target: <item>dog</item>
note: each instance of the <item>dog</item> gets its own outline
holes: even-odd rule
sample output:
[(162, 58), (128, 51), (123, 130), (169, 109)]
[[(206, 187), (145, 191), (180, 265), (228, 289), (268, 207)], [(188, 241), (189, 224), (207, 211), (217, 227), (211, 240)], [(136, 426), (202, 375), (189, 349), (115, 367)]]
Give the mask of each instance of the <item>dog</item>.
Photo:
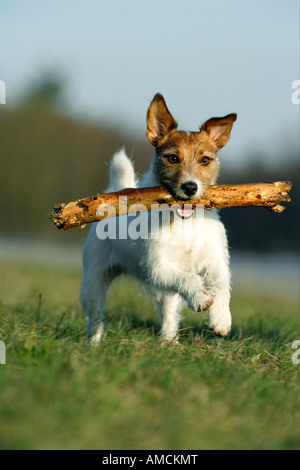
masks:
[[(120, 238), (100, 240), (97, 236), (96, 223), (92, 225), (84, 248), (83, 259), (83, 276), (80, 297), (87, 323), (87, 335), (93, 343), (98, 343), (103, 335), (106, 295), (111, 282), (119, 275), (125, 273), (133, 276), (146, 285), (153, 295), (158, 310), (162, 318), (160, 335), (162, 339), (168, 342), (178, 342), (179, 336), (178, 331), (182, 306), (186, 301), (190, 308), (196, 312), (208, 310), (208, 326), (216, 335), (225, 336), (231, 331), (229, 254), (226, 232), (217, 210), (203, 210), (202, 241), (198, 249), (191, 248), (191, 241), (195, 241), (200, 235), (188, 229), (178, 241), (175, 237), (168, 239), (152, 237), (141, 239)], [(217, 153), (228, 142), (233, 124), (238, 116), (234, 113), (218, 118), (211, 118), (202, 125), (198, 132), (180, 131), (161, 94), (156, 93), (148, 109), (146, 134), (149, 141), (156, 149), (149, 169), (138, 182), (132, 163), (123, 149), (115, 154), (109, 167), (110, 181), (106, 192), (118, 191), (124, 188), (165, 186), (177, 201), (184, 201), (202, 197), (208, 185), (216, 183), (220, 166)], [(177, 213), (169, 223), (173, 228), (184, 219), (193, 219), (193, 209), (177, 209)]]

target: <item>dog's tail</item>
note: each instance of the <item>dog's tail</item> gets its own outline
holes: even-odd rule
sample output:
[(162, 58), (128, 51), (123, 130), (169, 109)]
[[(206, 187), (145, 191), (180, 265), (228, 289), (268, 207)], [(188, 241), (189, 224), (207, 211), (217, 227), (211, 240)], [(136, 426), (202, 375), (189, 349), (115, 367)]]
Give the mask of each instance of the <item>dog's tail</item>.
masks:
[(126, 154), (125, 149), (123, 148), (115, 154), (112, 159), (109, 169), (109, 187), (105, 192), (111, 192), (118, 191), (125, 188), (137, 188), (137, 183), (135, 174), (133, 164)]

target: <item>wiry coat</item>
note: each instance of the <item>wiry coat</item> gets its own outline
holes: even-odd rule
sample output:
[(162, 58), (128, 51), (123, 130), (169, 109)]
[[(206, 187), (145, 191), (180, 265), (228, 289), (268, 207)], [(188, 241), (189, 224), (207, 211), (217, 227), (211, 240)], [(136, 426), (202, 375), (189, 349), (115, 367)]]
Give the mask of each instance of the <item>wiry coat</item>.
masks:
[[(120, 238), (100, 240), (97, 236), (97, 224), (92, 225), (84, 251), (84, 273), (81, 290), (81, 299), (87, 320), (88, 336), (97, 341), (102, 337), (106, 294), (112, 280), (121, 273), (129, 274), (146, 284), (153, 295), (158, 309), (162, 317), (161, 336), (168, 341), (177, 340), (181, 306), (185, 300), (193, 311), (208, 310), (210, 328), (217, 334), (224, 336), (231, 330), (231, 316), (229, 307), (230, 295), (230, 281), (229, 260), (226, 233), (216, 210), (205, 211), (197, 218), (197, 214), (185, 221), (175, 213), (168, 221), (170, 237), (164, 238), (153, 232), (153, 228), (149, 222), (150, 216), (147, 212), (139, 215), (140, 221), (144, 221), (149, 230), (148, 236), (143, 238)], [(178, 199), (191, 199), (204, 193), (207, 185), (215, 183), (219, 170), (217, 152), (228, 141), (233, 122), (236, 118), (235, 113), (221, 118), (213, 118), (202, 125), (200, 132), (187, 132), (177, 131), (177, 125), (169, 111), (162, 96), (157, 93), (149, 108), (147, 118), (147, 137), (156, 149), (150, 169), (138, 182), (132, 164), (123, 149), (113, 157), (110, 167), (110, 183), (107, 192), (117, 191), (126, 187), (150, 187), (164, 185)], [(161, 230), (161, 225), (156, 230)]]

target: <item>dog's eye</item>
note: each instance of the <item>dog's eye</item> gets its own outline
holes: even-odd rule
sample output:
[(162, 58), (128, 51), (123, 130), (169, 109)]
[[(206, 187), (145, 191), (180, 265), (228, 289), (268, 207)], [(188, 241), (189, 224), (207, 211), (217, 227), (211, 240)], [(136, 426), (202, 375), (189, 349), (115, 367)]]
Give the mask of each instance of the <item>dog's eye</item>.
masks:
[(167, 159), (171, 164), (173, 164), (179, 163), (179, 157), (176, 155), (175, 155), (171, 154), (173, 155), (169, 155), (168, 154)]
[(210, 162), (210, 158), (206, 156), (205, 156), (201, 158), (200, 163), (205, 166), (209, 164)]

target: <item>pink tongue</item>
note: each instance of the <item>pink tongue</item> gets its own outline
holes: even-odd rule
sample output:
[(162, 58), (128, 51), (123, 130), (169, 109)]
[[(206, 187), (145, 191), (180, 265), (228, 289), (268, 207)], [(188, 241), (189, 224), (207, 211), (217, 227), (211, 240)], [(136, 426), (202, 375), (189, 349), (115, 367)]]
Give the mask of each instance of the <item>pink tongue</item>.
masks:
[(177, 208), (177, 212), (179, 216), (184, 217), (191, 217), (193, 213), (193, 209), (187, 209), (181, 208)]

